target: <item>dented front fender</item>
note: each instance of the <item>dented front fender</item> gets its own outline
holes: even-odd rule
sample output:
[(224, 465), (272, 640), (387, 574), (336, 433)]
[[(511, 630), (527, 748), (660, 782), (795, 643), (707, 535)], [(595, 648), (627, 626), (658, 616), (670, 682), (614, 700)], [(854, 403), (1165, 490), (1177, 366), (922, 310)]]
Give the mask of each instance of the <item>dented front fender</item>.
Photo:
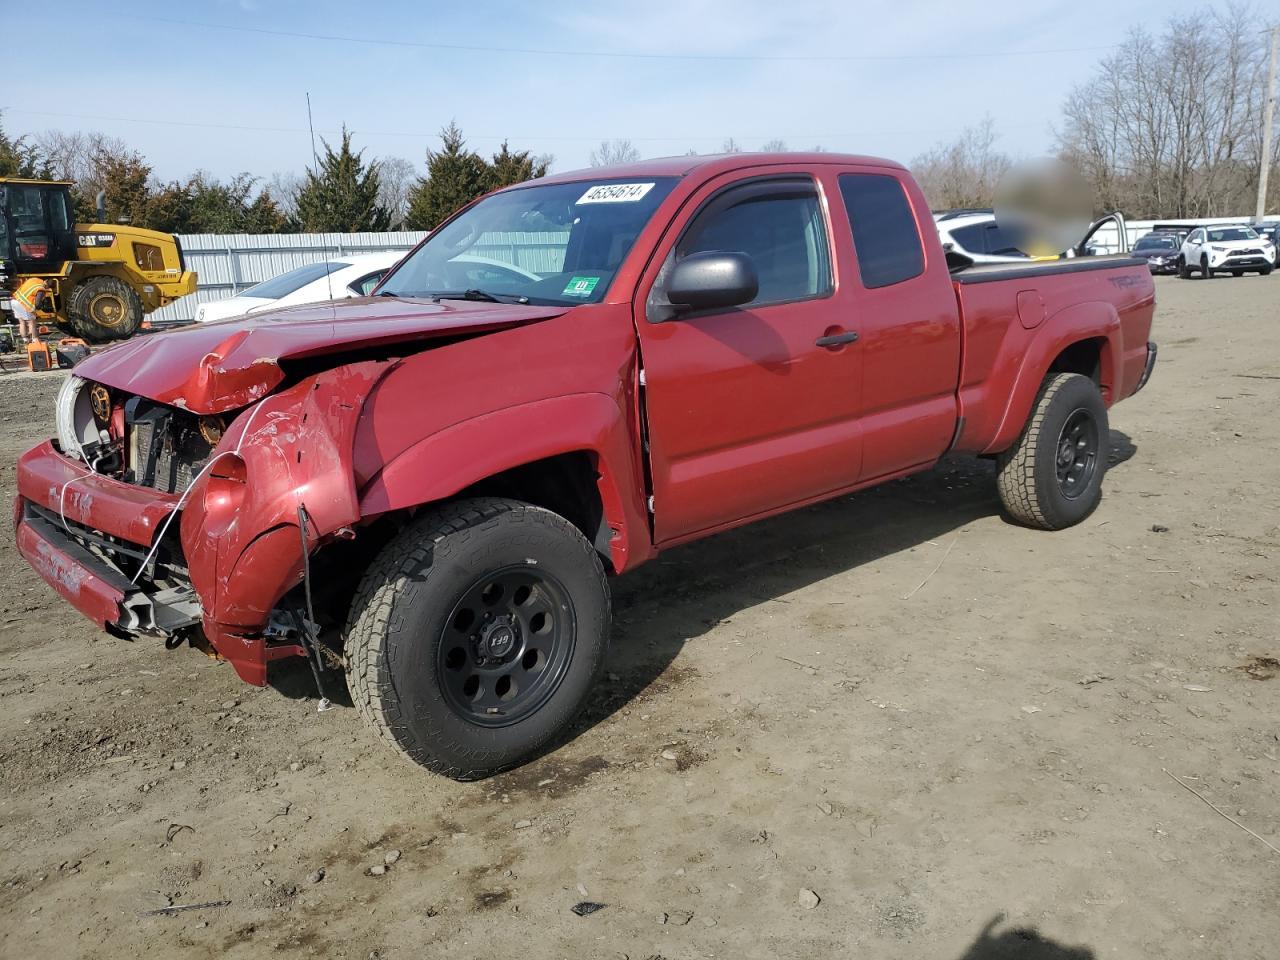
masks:
[(308, 542), (311, 549), (360, 518), (360, 508), (351, 464), (356, 423), (368, 393), (395, 363), (391, 361), (369, 361), (338, 367), (309, 378), (242, 411), (213, 453), (216, 461), (192, 488), (181, 521), (181, 538), (192, 582), (203, 602), (206, 620), (241, 628), (262, 627), (279, 598), (301, 580), (302, 546), (297, 523), (300, 504), (308, 513)]

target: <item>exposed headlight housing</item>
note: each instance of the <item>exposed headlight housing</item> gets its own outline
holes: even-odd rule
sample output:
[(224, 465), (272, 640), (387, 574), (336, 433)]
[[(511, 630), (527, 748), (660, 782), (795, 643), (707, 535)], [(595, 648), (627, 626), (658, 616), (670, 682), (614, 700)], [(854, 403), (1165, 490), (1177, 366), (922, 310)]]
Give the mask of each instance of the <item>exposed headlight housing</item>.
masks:
[(91, 384), (79, 376), (68, 374), (60, 389), (55, 402), (55, 425), (59, 446), (64, 455), (87, 461), (85, 447), (98, 444), (109, 440), (98, 425), (93, 412), (90, 390)]

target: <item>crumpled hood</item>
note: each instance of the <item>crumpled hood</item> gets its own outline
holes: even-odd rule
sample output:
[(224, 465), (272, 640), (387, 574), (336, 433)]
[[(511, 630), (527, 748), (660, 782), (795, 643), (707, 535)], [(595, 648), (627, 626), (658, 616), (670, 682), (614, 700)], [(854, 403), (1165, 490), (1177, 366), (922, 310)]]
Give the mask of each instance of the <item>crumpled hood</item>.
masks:
[(306, 358), (371, 347), (413, 343), (440, 337), (483, 333), (556, 317), (572, 308), (460, 301), (439, 302), (373, 297), (265, 311), (233, 320), (194, 325), (163, 333), (136, 337), (95, 355), (76, 366), (78, 376), (203, 415), (238, 409), (270, 393), (285, 377), (278, 360)]

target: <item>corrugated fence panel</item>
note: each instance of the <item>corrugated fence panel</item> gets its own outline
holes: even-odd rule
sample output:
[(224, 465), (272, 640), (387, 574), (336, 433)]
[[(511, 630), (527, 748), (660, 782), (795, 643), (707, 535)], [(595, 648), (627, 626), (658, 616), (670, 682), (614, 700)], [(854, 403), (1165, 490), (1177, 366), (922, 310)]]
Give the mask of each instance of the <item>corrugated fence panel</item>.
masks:
[(340, 256), (411, 249), (426, 236), (425, 232), (400, 231), (383, 233), (269, 234), (204, 234), (179, 236), (188, 268), (197, 272), (199, 279), (197, 292), (150, 314), (147, 319), (160, 322), (192, 320), (198, 304), (234, 296), (248, 287), (309, 263)]

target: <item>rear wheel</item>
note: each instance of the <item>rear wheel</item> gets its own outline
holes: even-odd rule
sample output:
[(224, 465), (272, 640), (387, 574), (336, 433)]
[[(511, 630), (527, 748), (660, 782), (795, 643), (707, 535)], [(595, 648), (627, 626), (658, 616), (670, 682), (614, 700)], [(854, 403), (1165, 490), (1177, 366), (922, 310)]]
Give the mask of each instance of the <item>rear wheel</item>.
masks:
[(477, 779), (516, 765), (551, 745), (576, 715), (605, 663), (610, 619), (608, 586), (599, 556), (579, 530), (555, 513), (513, 500), (480, 498), (454, 503), (422, 516), (391, 541), (366, 572), (350, 612), (347, 639), (348, 677), (354, 701), (365, 720), (397, 749), (424, 767), (458, 779)]
[(127, 283), (110, 276), (89, 277), (75, 286), (67, 300), (67, 317), (72, 330), (79, 336), (92, 343), (101, 343), (130, 338), (140, 327), (143, 316), (143, 308), (139, 296)]
[(1060, 529), (1079, 523), (1095, 510), (1101, 498), (1101, 487), (1106, 468), (1109, 433), (1107, 411), (1099, 387), (1089, 378), (1078, 374), (1060, 373), (1047, 378), (1030, 419), (1016, 445), (999, 456), (997, 482), (1001, 500), (1010, 516), (1024, 525), (1046, 529)]
[(1240, 277), (1244, 275), (1244, 271), (1239, 269), (1234, 269), (1230, 271), (1230, 272), (1233, 277)]

